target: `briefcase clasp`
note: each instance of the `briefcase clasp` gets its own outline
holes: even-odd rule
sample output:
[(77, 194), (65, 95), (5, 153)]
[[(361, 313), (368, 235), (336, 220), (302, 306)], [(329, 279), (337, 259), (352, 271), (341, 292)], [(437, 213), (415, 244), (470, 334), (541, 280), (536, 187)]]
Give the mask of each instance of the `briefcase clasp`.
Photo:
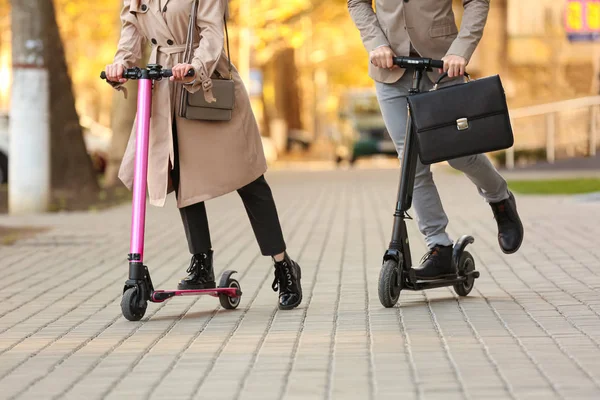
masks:
[(457, 123), (457, 129), (460, 131), (468, 129), (469, 127), (468, 119), (466, 118), (461, 118), (456, 121)]

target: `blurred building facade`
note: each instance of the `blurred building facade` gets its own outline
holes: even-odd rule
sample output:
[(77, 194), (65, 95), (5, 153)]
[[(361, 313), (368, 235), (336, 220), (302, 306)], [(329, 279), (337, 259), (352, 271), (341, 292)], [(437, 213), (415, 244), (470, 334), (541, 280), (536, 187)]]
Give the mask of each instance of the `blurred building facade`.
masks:
[[(272, 0), (231, 0), (229, 4), (232, 59), (246, 79), (263, 134), (272, 138), (281, 152), (286, 150), (290, 136), (300, 142), (309, 142), (329, 137), (335, 125), (339, 99), (345, 91), (357, 88), (373, 88), (373, 83), (367, 75), (368, 59), (359, 35), (348, 13), (346, 0), (289, 0), (284, 2)], [(599, 93), (600, 43), (568, 41), (564, 28), (566, 0), (493, 0), (484, 36), (469, 66), (469, 71), (477, 77), (501, 73), (511, 109), (594, 95)], [(121, 0), (92, 6), (81, 0), (55, 0), (58, 16), (77, 99), (77, 107), (82, 117), (88, 117), (105, 126), (110, 126), (113, 91), (97, 78), (97, 72), (112, 60), (118, 35)], [(534, 152), (547, 146), (548, 126), (552, 122), (557, 136), (554, 141), (559, 148), (557, 157), (590, 153), (589, 130), (596, 124), (594, 107), (573, 107), (560, 113), (556, 118), (542, 115), (514, 120), (518, 148), (529, 149)], [(10, 31), (8, 1), (0, 0), (0, 107), (6, 111), (10, 95)], [(453, 0), (458, 24), (463, 16), (462, 0)]]
[[(469, 70), (476, 78), (500, 73), (505, 87), (510, 108), (515, 111), (513, 122), (516, 139), (514, 151), (519, 163), (595, 154), (599, 142), (597, 138), (598, 114), (597, 100), (586, 97), (598, 95), (599, 87), (600, 43), (584, 41), (570, 42), (565, 30), (567, 0), (495, 0), (490, 3), (490, 11), (483, 38), (469, 65)], [(294, 39), (280, 38), (267, 44), (266, 48), (271, 49), (276, 42), (279, 50), (292, 48), (298, 75), (298, 95), (300, 99), (302, 128), (315, 138), (327, 136), (337, 116), (336, 112), (341, 92), (358, 87), (373, 87), (367, 75), (367, 55), (363, 48), (357, 30), (350, 20), (344, 0), (314, 6), (283, 23)], [(253, 60), (260, 65), (279, 64), (270, 54)], [(462, 0), (453, 0), (458, 25), (463, 15)], [(504, 163), (507, 154), (497, 154), (499, 162)], [(292, 85), (280, 82), (288, 91)], [(537, 105), (545, 105), (540, 109), (528, 109)], [(565, 103), (558, 103), (569, 99), (581, 99)], [(272, 90), (275, 97), (282, 91)]]
[[(251, 65), (263, 72), (263, 92), (261, 102), (264, 130), (268, 135), (275, 134), (269, 127), (290, 131), (300, 129), (313, 139), (327, 137), (335, 123), (340, 95), (346, 91), (361, 87), (374, 87), (367, 75), (367, 54), (363, 47), (357, 30), (350, 19), (345, 0), (332, 0), (328, 2), (297, 2), (297, 8), (288, 5), (286, 17), (267, 19), (254, 27), (259, 37), (254, 43)], [(490, 3), (490, 11), (483, 38), (467, 69), (476, 77), (500, 74), (506, 90), (509, 106), (513, 109), (596, 95), (599, 90), (600, 43), (592, 42), (569, 42), (564, 25), (567, 0), (495, 0)], [(592, 154), (590, 135), (596, 122), (594, 106), (570, 107), (558, 113), (553, 112), (514, 120), (517, 155), (523, 154), (522, 160), (544, 158), (547, 152), (549, 128), (554, 130), (554, 158)], [(276, 16), (279, 5), (271, 1), (255, 1), (252, 13)], [(462, 0), (454, 0), (454, 9), (459, 25), (463, 14)]]
[[(598, 146), (598, 99), (588, 98), (599, 94), (600, 43), (588, 41), (570, 41), (565, 28), (568, 1), (546, 0), (525, 1), (515, 0), (495, 0), (489, 3), (491, 8), (484, 37), (475, 55), (474, 64), (477, 75), (484, 76), (499, 73), (504, 83), (510, 108), (513, 112), (513, 126), (516, 138), (514, 151), (522, 162), (543, 160), (552, 161), (559, 158), (594, 155)], [(460, 1), (455, 1), (455, 7), (460, 10)], [(569, 99), (580, 99), (565, 102)]]

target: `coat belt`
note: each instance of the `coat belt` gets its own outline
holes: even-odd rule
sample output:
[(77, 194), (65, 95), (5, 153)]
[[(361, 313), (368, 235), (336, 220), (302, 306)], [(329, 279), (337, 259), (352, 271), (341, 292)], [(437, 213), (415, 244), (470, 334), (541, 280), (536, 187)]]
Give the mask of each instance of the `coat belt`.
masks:
[[(180, 54), (185, 52), (187, 46), (184, 44), (180, 45), (174, 45), (166, 46), (156, 45), (152, 46), (152, 51), (150, 56), (150, 60), (152, 60), (152, 63), (156, 63), (158, 54), (159, 53), (170, 55), (176, 54)], [(196, 48), (198, 44), (197, 43), (192, 45), (192, 49)]]

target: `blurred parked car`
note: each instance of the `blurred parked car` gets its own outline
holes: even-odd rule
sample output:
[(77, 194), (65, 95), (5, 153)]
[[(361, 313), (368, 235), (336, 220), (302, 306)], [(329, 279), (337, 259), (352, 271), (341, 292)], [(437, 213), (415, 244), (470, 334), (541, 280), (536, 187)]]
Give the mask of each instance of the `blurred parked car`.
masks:
[[(86, 117), (82, 117), (81, 122), (86, 148), (92, 159), (94, 166), (99, 173), (103, 173), (106, 165), (111, 137), (110, 129), (105, 127)], [(7, 113), (0, 113), (0, 183), (8, 183), (8, 178), (9, 137), (9, 117)]]
[(287, 152), (291, 152), (294, 148), (298, 148), (304, 151), (309, 150), (313, 142), (313, 139), (309, 132), (303, 130), (299, 130), (291, 130), (288, 132), (287, 145)]
[(83, 130), (85, 144), (88, 152), (92, 160), (95, 170), (102, 175), (105, 171), (108, 160), (108, 156), (112, 135), (111, 129), (102, 125), (90, 118), (85, 116), (80, 118), (80, 123)]
[(347, 91), (340, 100), (339, 119), (334, 134), (336, 162), (348, 161), (351, 165), (359, 158), (377, 155), (396, 155), (395, 146), (386, 129), (376, 96), (373, 90), (359, 90)]

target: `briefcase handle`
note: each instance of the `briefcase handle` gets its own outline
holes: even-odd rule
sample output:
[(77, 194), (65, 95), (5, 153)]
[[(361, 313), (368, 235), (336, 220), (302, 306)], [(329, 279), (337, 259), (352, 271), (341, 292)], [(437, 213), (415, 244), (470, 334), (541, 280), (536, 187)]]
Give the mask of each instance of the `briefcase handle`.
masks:
[[(432, 90), (437, 90), (438, 86), (444, 78), (448, 77), (448, 73), (446, 72), (445, 71), (435, 83)], [(470, 76), (466, 71), (464, 75), (467, 79), (467, 82), (470, 82), (471, 80)]]

